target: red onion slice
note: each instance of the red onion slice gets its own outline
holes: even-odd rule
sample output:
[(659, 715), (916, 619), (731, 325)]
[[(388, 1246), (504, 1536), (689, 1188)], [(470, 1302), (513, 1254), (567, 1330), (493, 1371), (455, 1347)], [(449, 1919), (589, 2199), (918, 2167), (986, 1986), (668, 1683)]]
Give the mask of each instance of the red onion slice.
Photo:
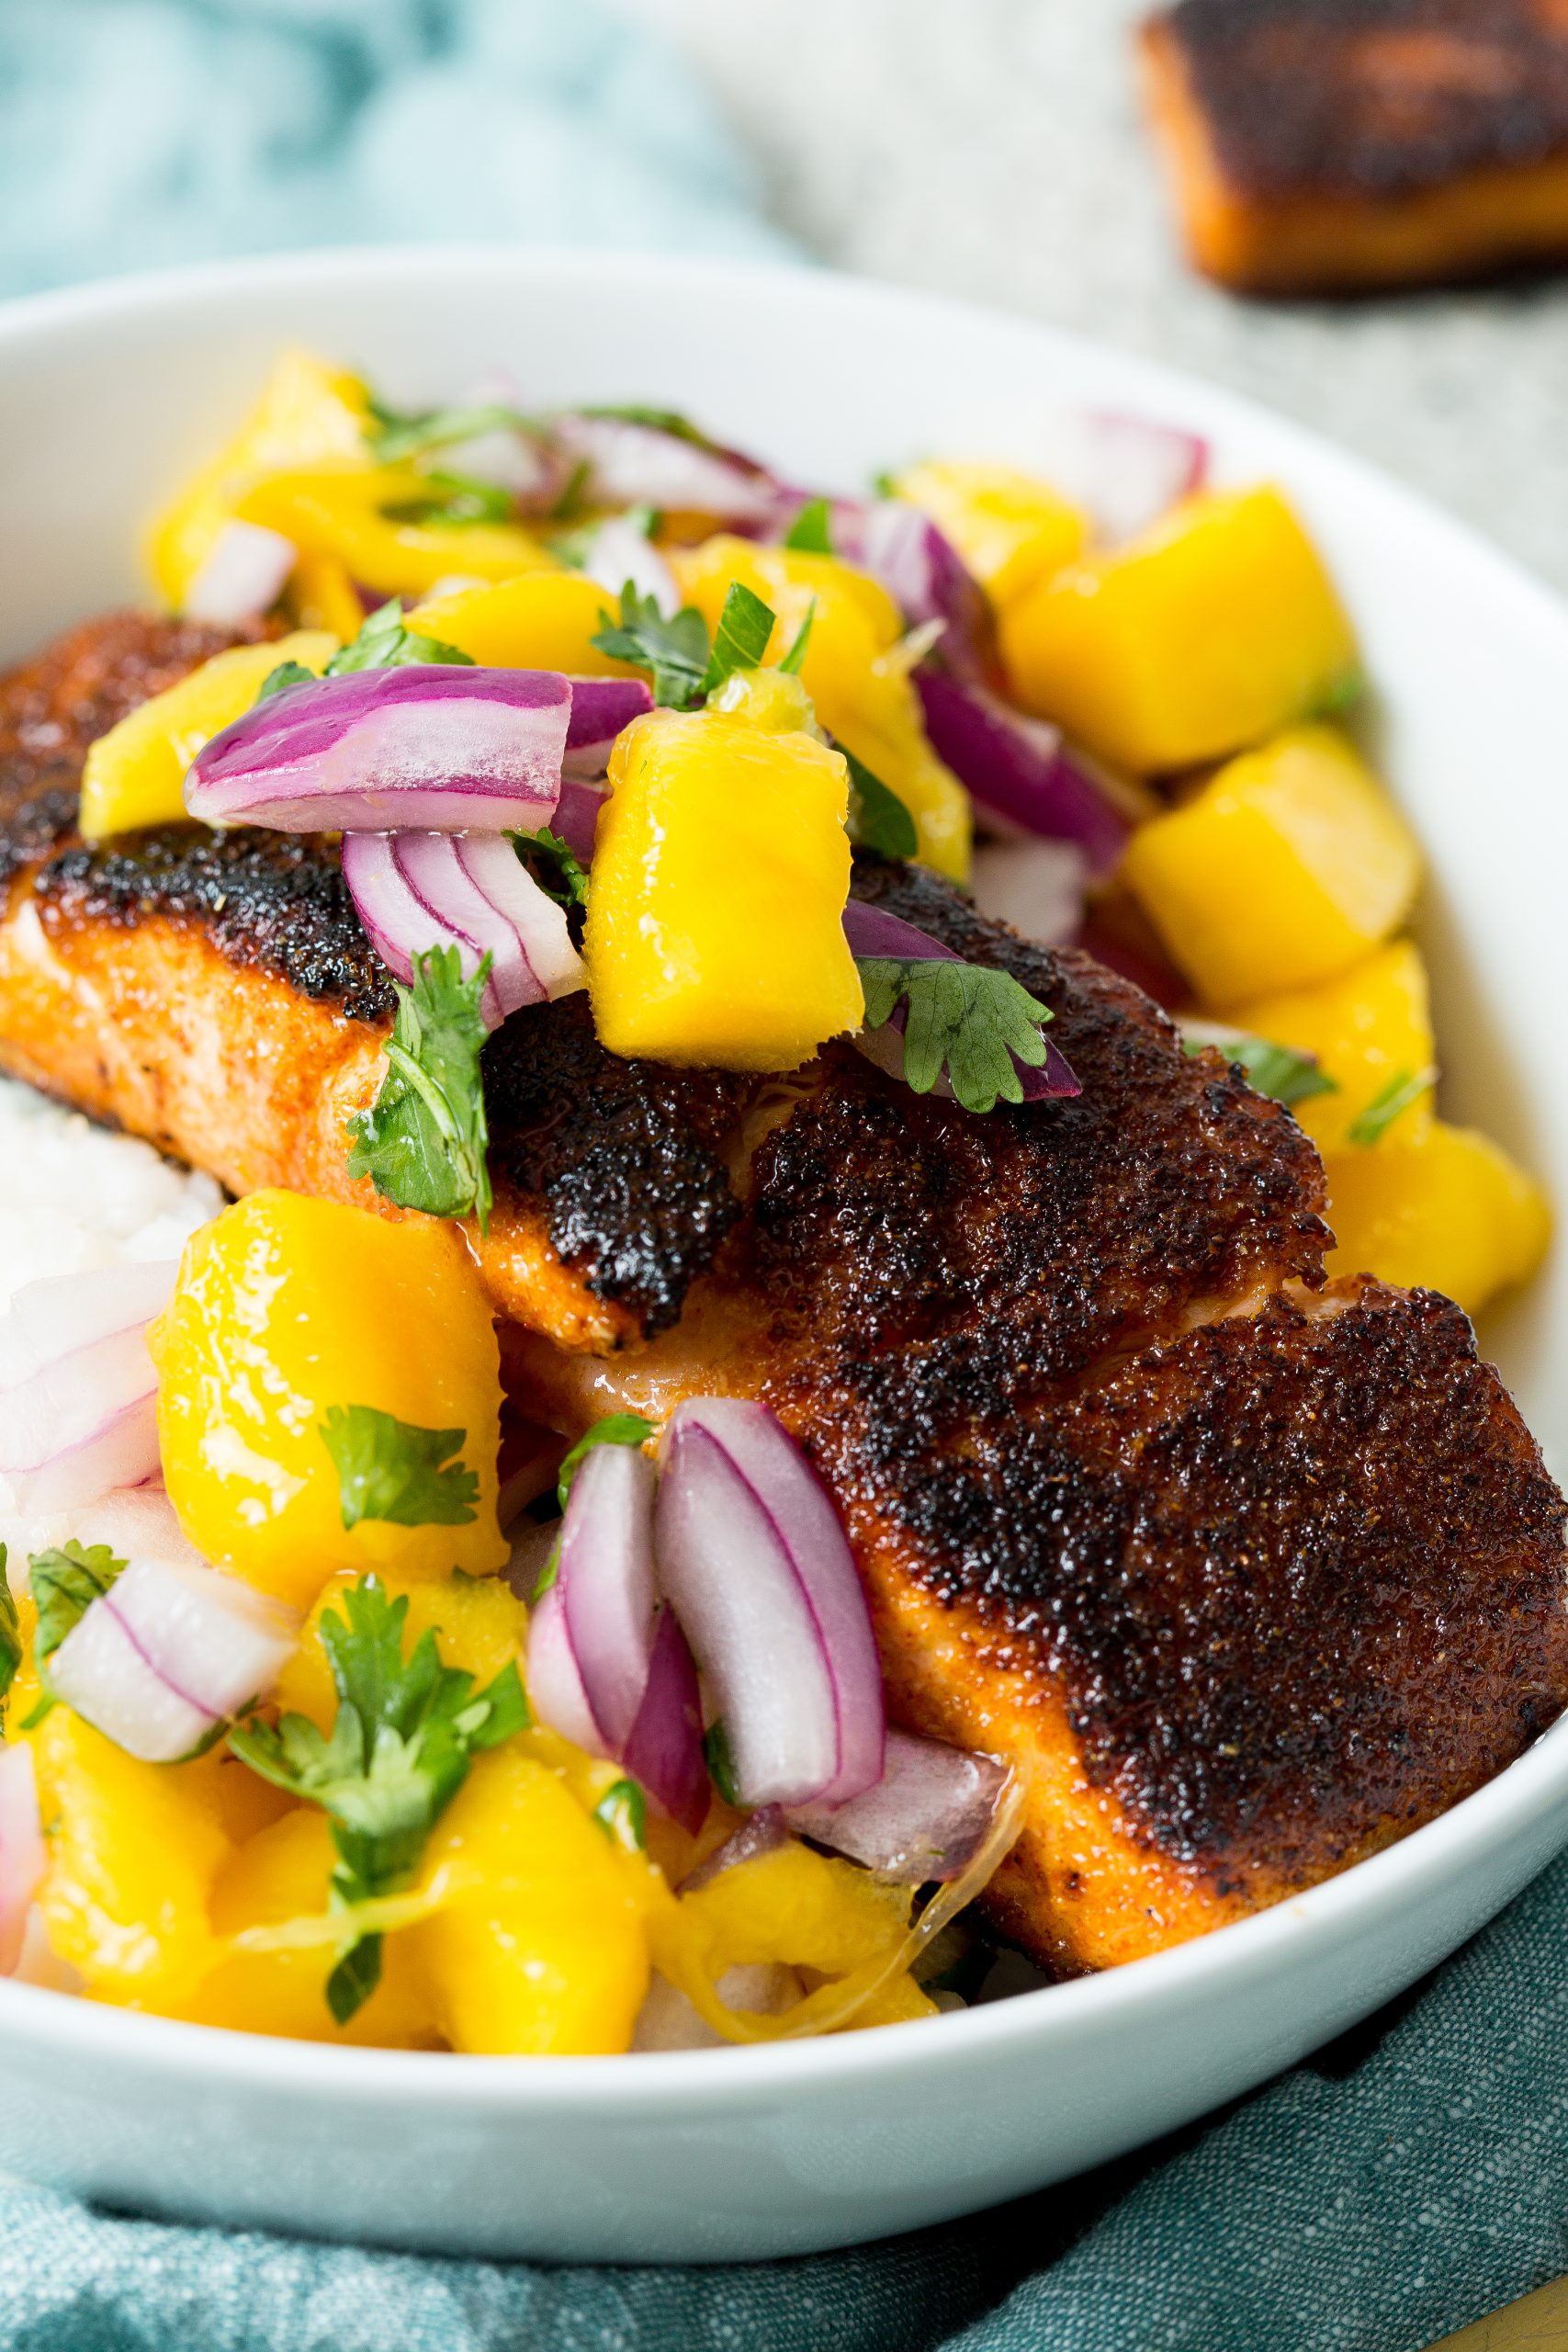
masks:
[(533, 830), (547, 822), (556, 807), (572, 699), (570, 681), (555, 673), (423, 663), (316, 679), (266, 697), (201, 747), (186, 778), (185, 803), (192, 817), (214, 824), (256, 823), (286, 831)]
[(952, 1880), (968, 1867), (989, 1834), (1008, 1777), (1006, 1768), (993, 1758), (889, 1730), (883, 1778), (870, 1789), (841, 1805), (814, 1804), (788, 1808), (785, 1817), (791, 1828), (887, 1877), (914, 1884)]
[(1088, 509), (1100, 543), (1117, 546), (1148, 529), (1180, 498), (1201, 489), (1207, 478), (1210, 451), (1205, 439), (1183, 428), (1121, 412), (1063, 412), (1044, 422), (1038, 469), (1078, 505)]
[(584, 967), (571, 941), (564, 910), (545, 893), (523, 866), (511, 843), (493, 834), (455, 836), (442, 831), (393, 834), (347, 833), (343, 843), (343, 871), (361, 922), (383, 962), (405, 985), (412, 979), (414, 956), (436, 945), (455, 945), (470, 978), (487, 952), (494, 958), (482, 1001), (484, 1018), (492, 1028), (524, 1005), (558, 999), (585, 985)]
[(993, 631), (989, 607), (984, 593), (944, 533), (917, 507), (897, 500), (863, 503), (838, 500), (832, 508), (835, 552), (877, 579), (913, 627), (939, 620), (944, 625), (941, 641), (943, 658), (954, 672), (969, 676), (989, 665)]
[(991, 919), (1004, 922), (1028, 940), (1052, 948), (1075, 942), (1083, 922), (1088, 869), (1084, 853), (1071, 842), (1040, 839), (1018, 839), (980, 845), (972, 859), (971, 888), (977, 911)]
[(612, 598), (618, 598), (628, 582), (640, 598), (652, 597), (660, 614), (669, 618), (680, 608), (680, 590), (666, 559), (644, 533), (624, 515), (611, 515), (599, 525), (588, 542), (581, 565), (585, 576), (604, 588)]
[(664, 1610), (660, 1618), (641, 1702), (621, 1753), (626, 1770), (647, 1789), (667, 1815), (694, 1837), (701, 1828), (710, 1803), (710, 1785), (704, 1749), (701, 1702), (696, 1668), (684, 1635), (671, 1611)]
[(748, 1815), (738, 1828), (705, 1860), (682, 1881), (675, 1891), (682, 1894), (697, 1892), (741, 1862), (765, 1856), (789, 1842), (789, 1832), (783, 1808), (770, 1804)]
[(603, 1756), (608, 1752), (591, 1710), (571, 1644), (562, 1593), (557, 1581), (530, 1607), (525, 1667), (525, 1685), (530, 1705), (541, 1722), (589, 1755)]
[(0, 1748), (0, 1976), (14, 1975), (28, 1929), (28, 1914), (50, 1860), (38, 1808), (38, 1782), (34, 1775), (32, 1741), (19, 1738), (14, 1746)]
[(598, 816), (608, 792), (592, 784), (565, 776), (552, 828), (585, 866), (591, 864), (594, 853)]
[(567, 413), (551, 420), (551, 438), (576, 466), (588, 468), (579, 493), (588, 503), (615, 507), (644, 505), (710, 514), (731, 524), (762, 525), (773, 520), (783, 487), (768, 470), (738, 452), (630, 417)]
[[(858, 957), (907, 961), (961, 958), (933, 937), (878, 906), (851, 899), (844, 910), (843, 929), (852, 955)], [(1082, 1091), (1081, 1082), (1047, 1032), (1045, 1061), (1037, 1067), (1014, 1059), (1024, 1102), (1077, 1097)], [(856, 1032), (853, 1041), (860, 1052), (900, 1083), (904, 1074), (903, 1037), (908, 1017), (908, 1006), (901, 1001), (880, 1029)], [(944, 1099), (952, 1099), (945, 1072), (931, 1091)]]
[(107, 1593), (92, 1602), (49, 1662), (54, 1693), (107, 1737), (141, 1761), (172, 1763), (197, 1747), (214, 1728), (270, 1689), (298, 1644), (299, 1617), (235, 1577), (164, 1557), (144, 1556), (130, 1561)]
[(982, 686), (923, 664), (914, 674), (932, 748), (977, 802), (1031, 833), (1076, 843), (1083, 850), (1094, 878), (1106, 876), (1118, 863), (1132, 828), (1065, 748), (1057, 729), (1021, 714)]
[(187, 586), (181, 607), (185, 617), (221, 627), (236, 626), (265, 613), (278, 598), (298, 560), (298, 549), (287, 537), (262, 526), (231, 518), (223, 524), (209, 551)]
[(882, 1770), (885, 1725), (881, 1676), (864, 1596), (836, 1508), (807, 1460), (773, 1415), (762, 1405), (733, 1398), (687, 1398), (678, 1405), (667, 1427), (656, 1524), (656, 1547), (662, 1587), (681, 1619), (723, 1720), (742, 1803), (841, 1801), (872, 1784)]
[(653, 1464), (634, 1445), (601, 1444), (583, 1455), (573, 1475), (559, 1536), (557, 1574), (570, 1644), (586, 1698), (606, 1750), (620, 1754), (636, 1720), (649, 1680), (654, 1637), (654, 1572), (652, 1530), (656, 1474)]
[(571, 678), (572, 704), (563, 763), (563, 776), (590, 780), (604, 777), (614, 743), (625, 728), (653, 708), (652, 692), (641, 679)]
[(44, 1513), (74, 1509), (122, 1485), (133, 1486), (158, 1472), (159, 1461), (155, 1420), (156, 1377), (145, 1342), (145, 1327), (167, 1302), (178, 1270), (174, 1261), (158, 1261), (45, 1279), (21, 1287), (0, 1326), (0, 1468), (17, 1510)]

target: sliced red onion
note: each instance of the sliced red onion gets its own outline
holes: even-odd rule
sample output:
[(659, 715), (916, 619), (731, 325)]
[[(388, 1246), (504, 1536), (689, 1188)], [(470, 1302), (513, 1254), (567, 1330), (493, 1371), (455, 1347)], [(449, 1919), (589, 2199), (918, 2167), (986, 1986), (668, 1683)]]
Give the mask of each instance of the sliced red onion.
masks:
[[(858, 957), (906, 961), (940, 959), (963, 960), (929, 934), (875, 905), (851, 899), (844, 910), (843, 929), (852, 955)], [(1044, 1039), (1046, 1053), (1044, 1063), (1036, 1067), (1014, 1059), (1024, 1101), (1071, 1098), (1082, 1093), (1081, 1082), (1047, 1033)], [(865, 1057), (900, 1083), (904, 1076), (904, 1036), (908, 1017), (908, 1003), (900, 1002), (881, 1028), (856, 1032), (853, 1042)], [(942, 1099), (953, 1099), (945, 1072), (931, 1091)]]
[(131, 1560), (107, 1592), (92, 1602), (50, 1659), (50, 1683), (59, 1698), (128, 1753), (148, 1762), (174, 1762), (199, 1747), (211, 1731), (270, 1689), (298, 1645), (297, 1615), (244, 1582), (205, 1566), (146, 1555)]
[(653, 1464), (636, 1446), (604, 1443), (583, 1455), (573, 1476), (559, 1538), (556, 1580), (564, 1602), (568, 1633), (585, 1695), (606, 1751), (622, 1753), (648, 1685), (654, 1634), (654, 1578), (652, 1523), (656, 1475)]
[(571, 678), (572, 703), (563, 762), (563, 776), (590, 780), (604, 777), (614, 741), (626, 726), (653, 708), (652, 693), (641, 679), (585, 678)]
[(782, 485), (767, 469), (733, 450), (628, 417), (568, 413), (552, 419), (552, 438), (575, 466), (588, 469), (579, 493), (590, 504), (619, 507), (637, 504), (711, 514), (731, 524), (766, 524), (776, 514)]
[(414, 832), (344, 834), (343, 872), (366, 932), (389, 969), (406, 984), (412, 980), (414, 956), (438, 945), (457, 947), (465, 972), (471, 976), (487, 952), (494, 957), (480, 1008), (491, 1029), (524, 1005), (556, 1000), (585, 985), (585, 969), (570, 937), (564, 909), (542, 890), (520, 862), (512, 844), (498, 835)]
[(200, 749), (186, 778), (185, 803), (192, 817), (214, 824), (250, 823), (287, 830), (382, 831), (407, 828), (496, 831), (547, 824), (556, 807), (571, 704), (570, 683), (557, 673), (423, 663), (321, 678), (267, 696)]
[(1207, 477), (1210, 449), (1202, 437), (1181, 428), (1121, 412), (1065, 412), (1046, 422), (1040, 469), (1059, 489), (1091, 514), (1097, 537), (1104, 544), (1119, 545), (1152, 526), (1180, 498), (1201, 488)]
[(873, 1787), (840, 1805), (816, 1804), (789, 1807), (785, 1815), (789, 1827), (887, 1877), (916, 1884), (954, 1879), (967, 1867), (988, 1836), (1009, 1774), (994, 1758), (889, 1730), (884, 1775)]
[(167, 1302), (178, 1270), (175, 1262), (163, 1261), (50, 1278), (22, 1286), (0, 1323), (0, 1465), (17, 1510), (40, 1513), (71, 1510), (122, 1486), (134, 1486), (157, 1473), (159, 1461), (155, 1419), (156, 1378), (145, 1341), (146, 1326)]
[(789, 1841), (789, 1830), (783, 1808), (770, 1804), (748, 1815), (738, 1828), (705, 1860), (681, 1882), (676, 1891), (682, 1895), (699, 1891), (739, 1864), (771, 1853)]
[(265, 526), (231, 518), (223, 524), (209, 552), (186, 588), (182, 606), (185, 617), (221, 627), (236, 626), (266, 612), (278, 598), (298, 560), (298, 548), (287, 537)]
[(974, 852), (970, 882), (976, 909), (989, 919), (1005, 922), (1031, 941), (1052, 948), (1076, 941), (1083, 922), (1088, 867), (1084, 853), (1071, 842), (1036, 839), (1020, 839), (983, 844)]
[(932, 748), (978, 803), (1033, 834), (1076, 843), (1085, 854), (1094, 878), (1105, 876), (1118, 863), (1132, 829), (1126, 820), (1107, 799), (1080, 764), (1065, 749), (1058, 730), (1024, 716), (982, 686), (924, 664), (914, 673)]
[(986, 664), (992, 633), (989, 607), (984, 594), (948, 537), (920, 509), (898, 500), (864, 503), (839, 500), (832, 510), (835, 551), (876, 579), (913, 626), (941, 621), (942, 656), (955, 673), (969, 675)]
[(12, 1975), (21, 1958), (30, 1906), (49, 1860), (41, 1827), (31, 1744), (24, 1740), (0, 1748), (0, 1974)]
[(885, 1724), (880, 1670), (863, 1592), (837, 1510), (803, 1453), (765, 1406), (735, 1398), (687, 1398), (678, 1405), (667, 1425), (655, 1542), (662, 1586), (691, 1640), (725, 1727), (742, 1803), (841, 1801), (872, 1784), (882, 1770)]
[[(697, 1673), (687, 1641), (672, 1611), (664, 1609), (660, 1617), (642, 1699), (620, 1755), (626, 1770), (648, 1790), (667, 1815), (694, 1837), (701, 1828), (710, 1803), (710, 1785), (703, 1743), (703, 1721)], [(604, 1453), (619, 1453), (626, 1449), (605, 1448)]]
[(588, 1702), (568, 1629), (564, 1600), (558, 1582), (552, 1583), (530, 1608), (525, 1682), (532, 1710), (541, 1722), (589, 1755), (603, 1756), (608, 1753)]
[(668, 618), (679, 609), (681, 599), (679, 588), (667, 560), (647, 536), (624, 515), (608, 515), (597, 527), (587, 543), (581, 567), (585, 575), (617, 599), (628, 582), (640, 598), (652, 597), (660, 612)]
[(595, 785), (570, 777), (563, 777), (561, 793), (552, 828), (584, 865), (591, 864), (594, 852), (598, 817), (608, 792)]

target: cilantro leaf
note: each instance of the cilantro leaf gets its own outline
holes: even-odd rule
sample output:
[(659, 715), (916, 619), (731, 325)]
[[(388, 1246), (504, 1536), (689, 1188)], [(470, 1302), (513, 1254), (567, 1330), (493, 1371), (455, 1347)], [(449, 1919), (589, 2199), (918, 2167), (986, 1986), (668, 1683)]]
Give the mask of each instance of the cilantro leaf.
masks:
[(491, 1194), (486, 1159), (489, 1140), (479, 1057), (486, 1033), (479, 1007), (491, 958), (487, 955), (472, 978), (464, 979), (458, 949), (436, 947), (413, 957), (413, 986), (395, 985), (398, 1007), (392, 1036), (383, 1049), (389, 1066), (374, 1106), (350, 1120), (349, 1175), (369, 1177), (379, 1193), (398, 1204), (449, 1218), (477, 1213), (481, 1231), (487, 1230)]
[(840, 742), (837, 746), (847, 762), (850, 779), (849, 829), (851, 840), (857, 846), (871, 849), (889, 857), (908, 860), (915, 857), (919, 842), (916, 825), (906, 804)]
[(18, 1613), (15, 1598), (10, 1589), (7, 1572), (7, 1546), (0, 1542), (0, 1702), (7, 1695), (23, 1655)]
[(584, 406), (574, 413), (584, 417), (640, 424), (707, 447), (715, 447), (696, 425), (681, 413), (649, 404), (626, 403)]
[(710, 1779), (722, 1800), (730, 1806), (739, 1806), (740, 1802), (736, 1782), (734, 1763), (728, 1734), (722, 1720), (716, 1718), (704, 1733), (703, 1747)]
[(595, 1421), (567, 1453), (560, 1464), (558, 1480), (558, 1498), (563, 1513), (576, 1473), (589, 1452), (607, 1443), (639, 1448), (653, 1433), (655, 1424), (642, 1415), (626, 1412), (609, 1414)]
[(1430, 1066), (1415, 1072), (1401, 1070), (1393, 1077), (1347, 1128), (1348, 1140), (1354, 1146), (1369, 1148), (1378, 1144), (1393, 1122), (1436, 1080), (1437, 1071)]
[(327, 1983), (327, 2002), (340, 2025), (369, 1996), (380, 1976), (379, 1936), (358, 1937), (353, 1926), (354, 1905), (405, 1888), (416, 1875), (430, 1832), (462, 1783), (474, 1753), (498, 1745), (531, 1722), (515, 1663), (511, 1663), (481, 1691), (475, 1693), (470, 1673), (441, 1665), (434, 1633), (428, 1628), (405, 1659), (402, 1650), (409, 1598), (389, 1600), (379, 1580), (368, 1576), (344, 1596), (342, 1614), (324, 1612), (320, 1629), (340, 1702), (330, 1737), (304, 1716), (286, 1713), (275, 1726), (256, 1719), (229, 1733), (231, 1750), (264, 1779), (327, 1812), (338, 1857), (331, 1881), (332, 1902), (344, 1913), (344, 1949)]
[(459, 528), (479, 524), (503, 523), (513, 519), (514, 503), (512, 494), (501, 486), (462, 475), (432, 469), (422, 478), (430, 485), (429, 492), (387, 503), (379, 510), (388, 520), (429, 527)]
[(429, 450), (471, 439), (498, 429), (530, 434), (537, 430), (522, 413), (502, 403), (479, 403), (402, 415), (373, 404), (374, 429), (367, 429), (366, 436), (371, 456), (381, 465), (396, 464)]
[(639, 1784), (627, 1777), (614, 1781), (592, 1810), (592, 1816), (613, 1840), (630, 1851), (646, 1849), (646, 1797)]
[(280, 664), (268, 673), (257, 692), (255, 699), (258, 704), (275, 695), (302, 684), (317, 684), (316, 673), (297, 661), (289, 660)]
[(678, 709), (690, 708), (702, 694), (710, 660), (707, 627), (696, 608), (685, 606), (669, 618), (662, 615), (653, 595), (640, 599), (629, 582), (622, 590), (618, 624), (605, 610), (600, 614), (604, 626), (590, 641), (612, 657), (650, 673), (654, 702)]
[(1043, 1066), (1047, 1054), (1040, 1026), (1052, 1013), (1008, 973), (952, 959), (914, 960), (857, 957), (864, 994), (866, 1026), (874, 1029), (886, 1023), (902, 1000), (908, 1007), (904, 1038), (904, 1078), (914, 1092), (929, 1092), (945, 1070), (954, 1099), (970, 1112), (989, 1113), (998, 1099), (1021, 1102), (1022, 1093), (1014, 1057), (1031, 1067)]
[(62, 1545), (29, 1556), (29, 1581), (37, 1612), (33, 1651), (43, 1693), (21, 1726), (25, 1730), (36, 1728), (58, 1702), (44, 1670), (46, 1662), (78, 1623), (90, 1604), (107, 1591), (128, 1564), (104, 1544), (85, 1547), (73, 1538)]
[(798, 674), (802, 667), (813, 630), (818, 610), (818, 598), (813, 594), (795, 637), (777, 665), (782, 672), (791, 674)]
[(539, 888), (562, 907), (587, 906), (588, 873), (568, 842), (547, 826), (532, 832), (515, 831), (505, 834)]
[(458, 649), (405, 627), (400, 601), (394, 596), (368, 615), (354, 640), (331, 656), (323, 674), (333, 676), (367, 670), (426, 663), (473, 666), (472, 658)]
[(701, 681), (700, 693), (709, 694), (735, 671), (756, 669), (762, 662), (776, 618), (773, 609), (740, 582), (730, 582), (721, 610), (707, 665)]
[(1240, 1066), (1253, 1089), (1288, 1106), (1338, 1090), (1337, 1082), (1323, 1073), (1314, 1056), (1224, 1024), (1193, 1019), (1180, 1023), (1184, 1053), (1192, 1057), (1212, 1044), (1231, 1062)]
[(479, 1487), (477, 1476), (459, 1458), (467, 1432), (461, 1430), (434, 1430), (409, 1424), (376, 1408), (357, 1404), (330, 1407), (319, 1430), (338, 1474), (342, 1520), (345, 1530), (366, 1520), (407, 1526), (470, 1524)]
[(786, 548), (831, 556), (834, 552), (831, 536), (829, 503), (825, 499), (818, 496), (802, 506), (783, 542)]

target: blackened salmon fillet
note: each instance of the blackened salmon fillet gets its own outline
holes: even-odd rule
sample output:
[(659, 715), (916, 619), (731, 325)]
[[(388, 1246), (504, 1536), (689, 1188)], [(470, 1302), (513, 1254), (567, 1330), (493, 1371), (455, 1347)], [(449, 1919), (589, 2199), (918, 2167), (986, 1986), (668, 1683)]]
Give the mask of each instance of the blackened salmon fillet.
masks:
[[(973, 959), (1006, 967), (1047, 1003), (1083, 1094), (976, 1115), (896, 1086), (845, 1044), (780, 1082), (615, 1059), (598, 1045), (581, 997), (513, 1015), (485, 1049), (497, 1215), (477, 1251), (504, 1323), (509, 1370), (539, 1418), (570, 1436), (604, 1411), (717, 1389), (764, 1397), (799, 1438), (844, 1511), (868, 1594), (897, 1721), (1007, 1758), (1027, 1784), (1023, 1831), (987, 1902), (1002, 1929), (1065, 1974), (1154, 1951), (1311, 1884), (1430, 1818), (1506, 1767), (1568, 1702), (1563, 1506), (1512, 1402), (1450, 1302), (1360, 1279), (1325, 1287), (1322, 1169), (1296, 1124), (1210, 1052), (1192, 1059), (1152, 1002), (1082, 953), (1032, 949), (928, 873), (863, 855), (852, 886)], [(344, 1119), (375, 1094), (392, 999), (324, 841), (170, 825), (88, 849), (72, 836), (72, 781), (92, 731), (121, 703), (212, 650), (159, 622), (94, 623), (0, 686), (0, 842), (11, 893), (0, 935), (0, 1066), (217, 1175), (235, 1191), (274, 1182), (381, 1205), (346, 1177)]]

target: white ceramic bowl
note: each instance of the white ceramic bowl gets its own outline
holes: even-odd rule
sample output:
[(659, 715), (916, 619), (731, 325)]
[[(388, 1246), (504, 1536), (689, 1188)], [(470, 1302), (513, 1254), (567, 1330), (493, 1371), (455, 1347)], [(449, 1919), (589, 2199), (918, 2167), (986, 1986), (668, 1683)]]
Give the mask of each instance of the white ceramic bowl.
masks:
[[(1214, 437), (1223, 477), (1278, 476), (1299, 503), (1348, 597), (1379, 691), (1376, 750), (1421, 831), (1434, 871), (1426, 910), (1450, 1113), (1480, 1120), (1539, 1171), (1568, 1168), (1568, 1089), (1561, 1028), (1568, 956), (1560, 900), (1568, 828), (1568, 611), (1462, 529), (1311, 435), (1179, 375), (1019, 322), (829, 276), (615, 258), (427, 249), (313, 256), (111, 284), (0, 311), (0, 654), (17, 655), (69, 620), (144, 593), (135, 553), (143, 519), (243, 408), (278, 343), (296, 338), (363, 368), (394, 401), (434, 403), (500, 361), (542, 402), (593, 397), (671, 402), (823, 485), (861, 486), (874, 469), (934, 450), (1030, 460), (1050, 412), (1084, 401), (1189, 423)], [(1568, 1719), (1494, 1783), (1399, 1846), (1261, 1917), (1129, 1968), (963, 2015), (813, 2044), (637, 2058), (524, 2062), (318, 2048), (193, 2029), (0, 1984), (0, 2165), (123, 2206), (433, 2248), (572, 2258), (713, 2259), (783, 2255), (897, 2231), (1021, 2193), (1112, 2156), (1253, 2086), (1359, 2018), (1454, 1949), (1568, 1841)], [(1568, 1459), (1568, 1307), (1562, 1261), (1486, 1335), (1561, 1472)]]

